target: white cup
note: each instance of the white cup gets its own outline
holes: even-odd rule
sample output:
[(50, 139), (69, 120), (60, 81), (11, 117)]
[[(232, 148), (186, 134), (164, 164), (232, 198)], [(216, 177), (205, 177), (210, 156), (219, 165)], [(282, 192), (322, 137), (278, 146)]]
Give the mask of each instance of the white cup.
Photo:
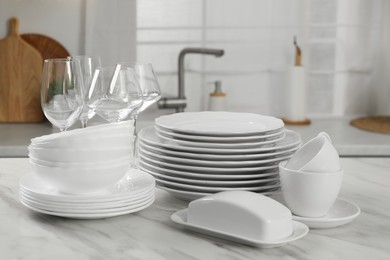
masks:
[(285, 168), (285, 161), (279, 165), (280, 179), (283, 197), (287, 205), (294, 214), (303, 217), (323, 217), (327, 213), (334, 203), (338, 196), (341, 187), (343, 175), (343, 170), (332, 172), (316, 173), (297, 171)]
[(337, 151), (333, 145), (329, 136), (329, 135), (324, 132), (320, 132), (317, 136), (306, 143), (290, 158), (285, 167), (292, 170), (299, 171), (317, 173), (322, 173), (337, 172), (341, 170), (340, 158)]

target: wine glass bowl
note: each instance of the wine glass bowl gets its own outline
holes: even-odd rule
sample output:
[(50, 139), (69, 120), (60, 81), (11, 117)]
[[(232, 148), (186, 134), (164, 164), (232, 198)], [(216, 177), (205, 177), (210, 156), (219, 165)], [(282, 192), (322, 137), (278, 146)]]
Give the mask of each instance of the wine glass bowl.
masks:
[(75, 55), (77, 56), (71, 56), (70, 58), (75, 60), (79, 60), (80, 62), (83, 79), (84, 85), (84, 105), (83, 110), (80, 116), (80, 120), (83, 128), (87, 127), (87, 121), (95, 116), (95, 112), (86, 105), (86, 104), (88, 100), (88, 91), (89, 91), (95, 69), (102, 66), (101, 64), (101, 60), (100, 56)]
[(150, 106), (159, 100), (161, 96), (161, 92), (157, 78), (154, 72), (152, 64), (148, 63), (124, 62), (117, 63), (117, 67), (125, 67), (133, 69), (135, 72), (141, 88), (144, 101), (142, 106), (138, 109), (137, 114), (141, 113), (145, 110)]
[(100, 67), (95, 70), (88, 96), (88, 106), (97, 114), (101, 117), (110, 122), (118, 122), (124, 120), (132, 113), (139, 109), (143, 103), (142, 93), (134, 71), (130, 68), (120, 67)]
[(41, 83), (41, 103), (42, 109), (46, 117), (51, 123), (62, 131), (64, 131), (72, 125), (78, 120), (83, 108), (83, 83), (79, 61), (64, 59), (46, 59), (44, 62)]

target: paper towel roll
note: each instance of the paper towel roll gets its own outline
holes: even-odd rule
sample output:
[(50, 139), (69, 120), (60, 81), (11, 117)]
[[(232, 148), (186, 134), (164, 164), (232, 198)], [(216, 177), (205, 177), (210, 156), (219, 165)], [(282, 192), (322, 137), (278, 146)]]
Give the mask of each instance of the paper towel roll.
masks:
[(288, 69), (287, 81), (286, 88), (287, 86), (286, 97), (287, 97), (286, 104), (286, 119), (298, 122), (306, 120), (306, 71), (304, 67), (299, 66), (295, 66)]

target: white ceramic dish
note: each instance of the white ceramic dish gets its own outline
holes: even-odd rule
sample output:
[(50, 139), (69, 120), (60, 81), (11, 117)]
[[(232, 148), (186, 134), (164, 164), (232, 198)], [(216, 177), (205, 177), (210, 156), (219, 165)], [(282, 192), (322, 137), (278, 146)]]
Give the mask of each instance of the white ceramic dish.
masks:
[(110, 161), (119, 158), (127, 156), (130, 158), (131, 152), (130, 147), (122, 148), (96, 149), (86, 148), (87, 147), (76, 149), (57, 149), (35, 148), (31, 146), (28, 147), (29, 153), (29, 157), (36, 158), (40, 160), (58, 163), (98, 163)]
[(253, 142), (259, 142), (276, 139), (284, 135), (284, 128), (281, 128), (276, 131), (266, 134), (255, 135), (243, 136), (210, 136), (200, 135), (188, 134), (180, 133), (172, 131), (156, 126), (155, 127), (157, 132), (164, 134), (169, 137), (174, 138), (185, 140), (201, 142), (229, 143)]
[(355, 218), (359, 216), (361, 211), (358, 205), (349, 201), (342, 199), (338, 198), (327, 214), (323, 217), (319, 218), (307, 218), (293, 215), (293, 219), (297, 221), (301, 222), (305, 224), (311, 228), (320, 229), (332, 228), (340, 226), (352, 222)]
[[(171, 188), (163, 186), (159, 186), (159, 188), (165, 190), (172, 196), (178, 199), (186, 201), (191, 201), (206, 196), (213, 194), (214, 193), (200, 192), (188, 191), (178, 190), (174, 188)], [(276, 189), (272, 190), (260, 192), (259, 193), (263, 195), (271, 195), (279, 192), (279, 189)]]
[(214, 173), (216, 174), (208, 173), (199, 173), (172, 169), (162, 168), (158, 166), (148, 163), (144, 161), (139, 162), (139, 166), (141, 169), (145, 169), (153, 172), (171, 176), (175, 176), (180, 177), (197, 179), (204, 180), (251, 180), (263, 178), (269, 178), (275, 176), (279, 176), (278, 170), (276, 169), (261, 171), (254, 173), (246, 173), (237, 172), (236, 174), (232, 174)]
[(297, 171), (316, 173), (326, 173), (339, 171), (342, 170), (339, 156), (337, 151), (331, 142), (331, 140), (327, 133), (321, 132), (317, 136), (306, 143), (296, 152), (286, 164), (286, 168)]
[(62, 193), (57, 189), (42, 181), (37, 175), (30, 173), (23, 176), (19, 181), (20, 189), (35, 197), (62, 202), (80, 203), (97, 202), (97, 201), (104, 202), (108, 202), (137, 195), (142, 192), (153, 189), (155, 185), (155, 181), (153, 176), (145, 172), (131, 168), (127, 173), (128, 174), (117, 183), (103, 190), (93, 194), (71, 195)]
[(153, 195), (154, 193), (154, 189), (149, 189), (142, 193), (137, 194), (133, 196), (118, 198), (117, 200), (109, 201), (95, 201), (86, 203), (81, 201), (59, 201), (47, 199), (43, 197), (31, 194), (21, 189), (20, 188), (19, 195), (26, 199), (36, 203), (42, 204), (42, 206), (49, 207), (74, 208), (79, 209), (79, 208), (88, 209), (100, 209), (118, 207), (130, 205), (134, 203), (139, 202)]
[(284, 135), (277, 137), (279, 138), (269, 140), (265, 140), (258, 142), (247, 142), (229, 143), (213, 142), (207, 141), (209, 142), (203, 142), (184, 140), (173, 138), (164, 134), (160, 132), (156, 131), (156, 135), (163, 140), (176, 142), (175, 143), (178, 145), (192, 147), (208, 148), (225, 149), (248, 149), (252, 148), (271, 147), (277, 142), (283, 139)]
[(286, 150), (301, 145), (301, 139), (298, 133), (294, 132), (295, 131), (286, 130), (286, 136), (281, 140), (277, 142), (271, 147), (250, 148), (244, 149), (222, 149), (198, 147), (189, 147), (180, 145), (175, 142), (171, 140), (164, 140), (160, 138), (156, 135), (155, 130), (153, 126), (141, 129), (138, 135), (139, 141), (157, 147), (172, 150), (180, 151), (197, 153), (216, 154), (222, 155), (223, 154), (228, 154), (239, 155), (261, 153), (274, 152), (282, 150)]
[(65, 143), (72, 140), (77, 141), (81, 141), (86, 138), (93, 137), (98, 139), (105, 136), (110, 137), (127, 134), (133, 129), (133, 125), (131, 121), (124, 121), (117, 123), (112, 123), (92, 126), (85, 128), (80, 128), (52, 134), (42, 136), (31, 139), (31, 144), (36, 145), (54, 142)]
[(271, 241), (262, 241), (234, 235), (201, 227), (195, 225), (191, 225), (187, 220), (187, 215), (188, 209), (178, 211), (171, 216), (172, 221), (181, 226), (187, 229), (208, 235), (228, 240), (253, 246), (264, 248), (269, 248), (281, 246), (287, 243), (289, 243), (301, 238), (308, 233), (309, 229), (305, 224), (300, 223), (296, 221), (293, 221), (293, 234), (285, 239), (281, 239), (277, 241), (269, 242)]
[(197, 166), (185, 165), (181, 165), (174, 163), (168, 163), (161, 160), (151, 158), (146, 156), (139, 152), (139, 158), (141, 162), (146, 162), (150, 164), (153, 164), (162, 168), (166, 168), (179, 170), (191, 172), (208, 173), (214, 173), (228, 174), (251, 173), (257, 173), (260, 171), (277, 169), (278, 165), (276, 164), (264, 166), (250, 167), (232, 167), (228, 168), (220, 167), (207, 167)]
[(142, 169), (149, 173), (157, 179), (167, 180), (167, 181), (192, 185), (208, 187), (208, 186), (213, 187), (232, 187), (230, 188), (239, 187), (251, 187), (265, 183), (279, 180), (278, 175), (275, 175), (270, 178), (263, 178), (248, 180), (208, 180), (194, 179), (179, 177), (171, 176), (150, 171), (146, 169)]
[(297, 146), (288, 149), (271, 152), (250, 154), (240, 154), (236, 155), (232, 154), (224, 154), (220, 155), (216, 154), (198, 153), (185, 152), (172, 150), (161, 147), (150, 145), (144, 142), (138, 142), (139, 149), (145, 150), (151, 152), (155, 154), (159, 154), (176, 158), (184, 158), (200, 160), (216, 162), (214, 161), (248, 161), (268, 159), (291, 156), (299, 147)]
[(130, 167), (130, 162), (125, 162), (114, 164), (106, 164), (105, 166), (89, 167), (79, 167), (65, 168), (57, 166), (55, 167), (47, 166), (35, 163), (30, 160), (30, 164), (34, 173), (38, 175), (42, 180), (61, 191), (70, 194), (75, 194), (94, 193), (106, 188), (111, 185), (113, 185), (126, 175), (126, 173)]
[(272, 131), (284, 127), (283, 121), (277, 118), (269, 116), (265, 116), (257, 114), (226, 112), (212, 112), (207, 111), (203, 112), (194, 112), (178, 113), (165, 116), (161, 116), (155, 119), (155, 124), (162, 128), (177, 132), (204, 135), (229, 136), (242, 136), (254, 134), (257, 135), (261, 133)]
[(148, 207), (153, 204), (154, 200), (154, 198), (147, 203), (140, 206), (125, 210), (119, 210), (114, 212), (98, 213), (100, 212), (94, 213), (69, 213), (52, 211), (44, 210), (34, 207), (22, 201), (20, 202), (28, 208), (36, 212), (50, 215), (63, 217), (77, 219), (97, 219), (106, 218), (123, 215), (132, 213), (140, 211)]
[(282, 204), (264, 195), (252, 192), (240, 190), (231, 190), (216, 193), (212, 195), (198, 199), (189, 203), (188, 208), (187, 223), (216, 231), (220, 231), (226, 233), (236, 236), (244, 237), (255, 240), (268, 241), (276, 241), (283, 239), (292, 235), (293, 231), (292, 215), (290, 210)]
[(75, 213), (80, 214), (103, 213), (107, 213), (121, 211), (125, 211), (133, 208), (137, 208), (148, 203), (154, 199), (154, 193), (149, 194), (148, 196), (144, 196), (143, 198), (120, 204), (108, 204), (103, 207), (100, 206), (96, 207), (76, 205), (59, 205), (49, 204), (45, 202), (37, 201), (29, 198), (22, 193), (20, 193), (19, 199), (34, 208), (50, 211), (62, 213)]
[(121, 135), (117, 135), (107, 134), (103, 136), (91, 136), (76, 138), (70, 138), (63, 140), (59, 140), (49, 141), (37, 143), (31, 143), (30, 148), (60, 149), (73, 149), (77, 148), (84, 149), (82, 148), (97, 149), (107, 149), (122, 148), (131, 147), (133, 140), (131, 132), (126, 133)]
[(284, 161), (291, 157), (291, 155), (287, 155), (274, 158), (270, 159), (269, 158), (263, 159), (254, 160), (232, 161), (227, 160), (223, 161), (213, 161), (197, 159), (180, 158), (173, 156), (165, 155), (148, 151), (147, 149), (143, 149), (142, 144), (139, 148), (139, 152), (149, 158), (152, 158), (158, 160), (181, 165), (193, 166), (210, 167), (234, 168), (235, 167), (257, 167), (264, 166), (272, 164), (277, 164), (282, 161)]
[(255, 192), (259, 193), (263, 191), (267, 191), (276, 189), (280, 188), (280, 184), (279, 181), (273, 181), (267, 182), (257, 186), (247, 187), (214, 187), (208, 186), (194, 185), (179, 183), (166, 180), (159, 179), (155, 179), (158, 186), (163, 186), (173, 188), (178, 190), (199, 192), (216, 193), (221, 191), (234, 190), (242, 190)]

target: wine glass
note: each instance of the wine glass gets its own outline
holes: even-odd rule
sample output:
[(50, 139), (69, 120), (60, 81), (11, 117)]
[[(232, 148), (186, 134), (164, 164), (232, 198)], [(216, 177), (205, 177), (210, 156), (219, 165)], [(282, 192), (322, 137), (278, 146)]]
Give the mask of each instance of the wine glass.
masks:
[(46, 117), (52, 124), (60, 129), (60, 131), (64, 131), (71, 126), (78, 120), (83, 108), (83, 81), (81, 71), (80, 62), (75, 60), (65, 59), (46, 59), (44, 62), (41, 83), (41, 103), (42, 109)]
[(97, 114), (101, 117), (110, 122), (118, 122), (123, 120), (129, 116), (133, 112), (139, 109), (143, 103), (142, 93), (134, 71), (130, 68), (124, 67), (100, 67), (95, 70), (92, 80), (88, 95), (88, 106)]
[(143, 104), (140, 109), (139, 109), (130, 115), (135, 119), (136, 119), (139, 113), (143, 112), (145, 110), (151, 105), (159, 100), (161, 96), (161, 92), (158, 81), (155, 75), (152, 64), (148, 63), (125, 62), (121, 62), (116, 64), (119, 67), (125, 67), (133, 69), (135, 72), (141, 88), (144, 100)]
[(101, 60), (100, 56), (75, 55), (77, 56), (71, 56), (70, 58), (75, 60), (79, 60), (80, 62), (82, 73), (84, 84), (84, 105), (83, 110), (80, 116), (80, 121), (83, 128), (87, 127), (87, 121), (95, 116), (95, 112), (87, 106), (88, 96), (88, 92), (90, 88), (90, 86), (95, 69), (102, 66), (101, 64)]
[[(134, 143), (137, 144), (137, 137), (136, 126), (138, 115), (160, 99), (161, 95), (161, 92), (157, 78), (155, 75), (152, 64), (148, 63), (126, 62), (119, 62), (116, 67), (125, 67), (133, 69), (135, 72), (141, 88), (144, 101), (142, 106), (137, 110), (133, 112), (130, 116), (133, 121), (134, 133), (133, 132), (134, 139)], [(134, 159), (136, 158), (137, 150), (137, 145), (134, 145), (133, 149)], [(134, 165), (137, 163), (135, 162), (132, 164)]]

